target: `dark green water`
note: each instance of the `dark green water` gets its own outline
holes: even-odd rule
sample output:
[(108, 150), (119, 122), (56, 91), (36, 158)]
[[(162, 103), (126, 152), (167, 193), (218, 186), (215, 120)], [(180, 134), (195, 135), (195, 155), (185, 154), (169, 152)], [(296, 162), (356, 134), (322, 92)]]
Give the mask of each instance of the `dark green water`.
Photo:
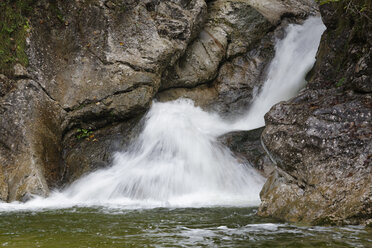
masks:
[(232, 208), (166, 209), (128, 210), (116, 210), (84, 208), (71, 208), (73, 209), (54, 210), (39, 212), (0, 212), (0, 247), (119, 247), (372, 247), (372, 229), (357, 226), (337, 227), (317, 227), (297, 226), (278, 222), (272, 219), (262, 218), (255, 215), (256, 208)]

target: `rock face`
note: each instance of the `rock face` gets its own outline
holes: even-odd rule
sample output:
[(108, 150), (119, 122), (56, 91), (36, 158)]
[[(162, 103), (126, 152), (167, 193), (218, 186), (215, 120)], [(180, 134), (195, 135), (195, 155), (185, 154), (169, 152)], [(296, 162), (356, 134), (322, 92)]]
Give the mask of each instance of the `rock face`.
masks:
[(35, 81), (27, 79), (23, 79), (16, 82), (8, 93), (0, 99), (0, 111), (1, 115), (0, 122), (0, 165), (1, 169), (0, 184), (5, 185), (5, 189), (1, 186), (0, 196), (1, 200), (8, 201), (18, 200), (26, 197), (29, 193), (41, 195), (47, 195), (49, 191), (48, 185), (54, 185), (58, 180), (60, 167), (62, 162), (61, 153), (62, 147), (60, 142), (62, 134), (61, 126), (63, 117), (65, 113), (58, 105), (55, 101), (52, 101)]
[[(266, 127), (261, 138), (278, 166), (277, 170), (267, 181), (261, 193), (262, 202), (258, 214), (265, 216), (273, 216), (290, 221), (318, 224), (364, 224), (372, 221), (372, 136), (371, 121), (372, 113), (371, 68), (366, 65), (371, 63), (371, 22), (360, 13), (349, 12), (341, 3), (321, 5), (321, 12), (327, 29), (322, 38), (315, 65), (308, 77), (310, 81), (306, 90), (292, 100), (275, 105), (265, 117)], [(371, 3), (367, 1), (358, 1), (354, 4), (367, 4), (371, 8)]]
[(264, 128), (253, 129), (255, 130), (245, 131), (237, 131), (226, 134), (220, 137), (219, 140), (225, 145), (234, 153), (236, 157), (240, 159), (242, 163), (248, 164), (252, 166), (260, 172), (264, 177), (268, 178), (275, 168), (275, 164), (271, 160), (261, 143), (261, 135)]
[(27, 70), (17, 63), (9, 79), (1, 74), (0, 101), (1, 116), (0, 121), (0, 165), (3, 169), (0, 183), (7, 185), (8, 193), (1, 192), (0, 199), (9, 201), (21, 199), (28, 194), (46, 195), (50, 188), (75, 179), (86, 172), (109, 163), (113, 152), (123, 148), (124, 143), (129, 140), (134, 126), (149, 107), (153, 97), (159, 88), (161, 75), (165, 68), (173, 64), (184, 52), (188, 44), (199, 32), (204, 22), (206, 7), (204, 0), (178, 1), (110, 1), (45, 1), (35, 1), (31, 7), (33, 11), (28, 18), (27, 45), (28, 65)]
[(317, 9), (314, 3), (306, 0), (301, 3), (294, 1), (268, 1), (262, 4), (258, 1), (249, 0), (243, 1), (217, 0), (208, 2), (208, 12), (204, 28), (175, 65), (167, 69), (163, 75), (160, 91), (156, 97), (161, 101), (166, 101), (184, 97), (193, 99), (199, 105), (207, 109), (215, 111), (225, 115), (234, 115), (241, 114), (250, 104), (254, 90), (258, 91), (265, 78), (265, 68), (273, 57), (275, 40), (281, 35), (286, 24), (285, 20), (279, 25), (281, 17), (288, 16), (303, 18), (308, 15), (317, 13)]
[[(47, 195), (50, 189), (71, 182), (87, 172), (109, 165), (114, 152), (123, 149), (141, 129), (141, 118), (150, 106), (155, 96), (161, 100), (171, 100), (183, 96), (194, 99), (198, 105), (224, 113), (238, 111), (248, 105), (254, 89), (259, 89), (266, 67), (273, 55), (274, 40), (286, 24), (285, 19), (295, 22), (316, 11), (311, 1), (275, 0), (270, 1), (274, 7), (251, 0), (234, 1), (228, 0), (205, 1), (201, 0), (172, 0), (168, 1), (148, 0), (121, 1), (117, 0), (29, 1), (30, 6), (22, 6), (21, 10), (13, 1), (7, 0), (1, 6), (11, 6), (5, 11), (0, 13), (0, 20), (8, 20), (6, 14), (15, 12), (19, 15), (14, 38), (10, 33), (5, 48), (15, 49), (0, 57), (0, 64), (7, 67), (0, 70), (0, 88), (0, 201), (27, 200), (30, 194)], [(19, 46), (13, 46), (19, 40)], [(4, 48), (0, 43), (0, 52)], [(14, 59), (8, 59), (13, 53)]]
[[(167, 69), (163, 75), (161, 86), (161, 91), (158, 95), (158, 99), (163, 100), (175, 99), (181, 96), (193, 99), (197, 104), (222, 113), (234, 110), (233, 106), (229, 108), (230, 102), (236, 102), (239, 98), (249, 100), (251, 99), (250, 95), (255, 83), (259, 88), (259, 77), (263, 73), (263, 69), (273, 56), (273, 48), (274, 40), (272, 34), (268, 35), (269, 31), (276, 28), (264, 16), (251, 6), (249, 1), (236, 1), (216, 0), (208, 3), (208, 14), (204, 28), (175, 65)], [(264, 43), (266, 50), (259, 45), (263, 37), (267, 37)], [(244, 87), (246, 94), (241, 93)], [(201, 88), (202, 83), (206, 86)], [(207, 98), (203, 96), (207, 93)]]

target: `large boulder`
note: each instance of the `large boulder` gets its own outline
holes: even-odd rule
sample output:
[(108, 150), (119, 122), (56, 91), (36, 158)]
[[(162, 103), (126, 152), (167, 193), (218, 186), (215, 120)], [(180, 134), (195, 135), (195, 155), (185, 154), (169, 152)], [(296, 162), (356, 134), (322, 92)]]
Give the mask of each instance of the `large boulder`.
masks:
[[(294, 99), (275, 105), (265, 117), (266, 125), (262, 138), (271, 155), (277, 163), (278, 169), (267, 181), (261, 193), (262, 203), (259, 210), (260, 215), (277, 217), (285, 220), (317, 224), (364, 224), (372, 222), (372, 137), (371, 120), (372, 114), (371, 69), (366, 65), (371, 63), (371, 33), (372, 28), (370, 20), (361, 13), (356, 13), (346, 7), (344, 1), (337, 3), (322, 5), (321, 12), (327, 29), (322, 38), (315, 65), (308, 77), (309, 83), (306, 90)], [(364, 6), (371, 7), (371, 1), (354, 1), (358, 8)]]

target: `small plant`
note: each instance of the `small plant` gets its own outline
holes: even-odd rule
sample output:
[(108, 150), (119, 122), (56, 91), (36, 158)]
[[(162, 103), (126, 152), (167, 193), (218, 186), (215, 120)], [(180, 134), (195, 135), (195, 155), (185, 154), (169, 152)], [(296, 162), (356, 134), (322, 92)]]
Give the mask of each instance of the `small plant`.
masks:
[(337, 87), (341, 87), (344, 83), (346, 79), (345, 78), (341, 78), (335, 85)]
[(89, 130), (89, 129), (88, 129), (81, 128), (77, 129), (77, 134), (76, 138), (80, 140), (82, 138), (88, 137), (92, 135), (93, 135), (93, 131)]
[(371, 1), (369, 0), (365, 0), (364, 2), (360, 1), (352, 0), (316, 0), (316, 2), (320, 5), (332, 3), (336, 3), (340, 2), (342, 7), (346, 12), (347, 13), (351, 13), (355, 15), (358, 15), (370, 21), (372, 21), (371, 16), (370, 18), (371, 12)]

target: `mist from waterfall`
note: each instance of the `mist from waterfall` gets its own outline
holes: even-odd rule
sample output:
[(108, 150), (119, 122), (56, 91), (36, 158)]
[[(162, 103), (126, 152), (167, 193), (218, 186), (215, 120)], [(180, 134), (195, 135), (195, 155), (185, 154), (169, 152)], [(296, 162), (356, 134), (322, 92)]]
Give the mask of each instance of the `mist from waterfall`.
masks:
[(276, 56), (271, 63), (266, 81), (260, 93), (255, 97), (249, 110), (237, 123), (231, 123), (222, 119), (216, 114), (205, 112), (190, 100), (184, 99), (164, 103), (154, 102), (146, 116), (143, 130), (139, 136), (127, 150), (116, 154), (112, 167), (98, 170), (82, 177), (64, 190), (52, 192), (48, 198), (35, 197), (32, 201), (22, 204), (18, 203), (0, 204), (0, 210), (54, 208), (65, 208), (75, 206), (102, 206), (124, 208), (181, 207), (228, 206), (252, 206), (260, 204), (259, 193), (265, 180), (249, 165), (240, 163), (229, 150), (216, 140), (221, 135), (237, 129), (247, 130), (264, 125), (263, 116), (275, 103), (293, 97), (305, 83), (304, 77), (315, 61), (315, 56), (321, 35), (325, 28), (319, 17), (311, 17), (302, 25), (289, 25), (285, 39), (276, 42)]

